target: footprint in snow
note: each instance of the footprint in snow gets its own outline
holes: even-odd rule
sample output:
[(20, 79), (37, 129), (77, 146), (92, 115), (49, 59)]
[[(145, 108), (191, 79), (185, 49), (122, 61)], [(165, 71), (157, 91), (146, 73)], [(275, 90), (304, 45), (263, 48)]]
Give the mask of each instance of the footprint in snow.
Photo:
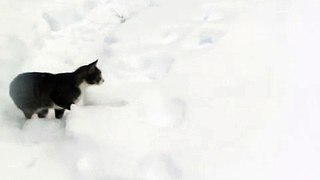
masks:
[(72, 24), (79, 21), (83, 20), (83, 15), (81, 12), (74, 9), (65, 7), (65, 8), (58, 9), (45, 12), (42, 15), (43, 19), (46, 21), (49, 26), (50, 30), (55, 32), (58, 31), (59, 31)]
[(189, 50), (196, 49), (200, 49), (207, 48), (213, 46), (225, 35), (225, 31), (221, 30), (216, 30), (209, 28), (204, 28), (193, 32), (186, 37), (182, 43), (182, 47), (185, 49)]
[(204, 4), (202, 8), (201, 13), (195, 20), (202, 24), (196, 29), (187, 34), (181, 43), (182, 48), (188, 50), (208, 48), (213, 46), (226, 34), (228, 25), (234, 21), (235, 14), (236, 10), (231, 8), (230, 8), (228, 4), (208, 3), (209, 4)]
[(200, 21), (208, 23), (228, 23), (234, 20), (236, 10), (234, 9), (234, 5), (218, 3), (207, 3), (202, 6), (202, 13), (199, 19)]
[(156, 55), (152, 55), (133, 57), (127, 57), (117, 61), (117, 62), (113, 64), (111, 70), (114, 76), (118, 78), (119, 79), (123, 79), (127, 81), (140, 81), (144, 82), (146, 81), (148, 82), (162, 79), (163, 78), (169, 73), (172, 66), (175, 60), (171, 56), (155, 54)]
[(144, 72), (144, 75), (150, 80), (158, 80), (165, 76), (170, 70), (171, 67), (174, 61), (174, 59), (170, 57), (164, 57), (158, 56), (160, 57), (146, 57), (142, 59), (142, 68)]

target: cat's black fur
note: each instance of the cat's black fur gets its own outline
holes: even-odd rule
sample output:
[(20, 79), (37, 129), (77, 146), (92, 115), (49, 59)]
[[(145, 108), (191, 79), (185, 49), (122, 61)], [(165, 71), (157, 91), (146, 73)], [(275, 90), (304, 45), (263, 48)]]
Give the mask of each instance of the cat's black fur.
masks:
[(48, 113), (49, 108), (55, 108), (55, 117), (60, 120), (63, 116), (65, 109), (69, 110), (72, 104), (76, 103), (82, 92), (80, 86), (84, 86), (83, 82), (89, 85), (100, 84), (104, 81), (101, 75), (101, 72), (96, 66), (98, 59), (96, 61), (88, 65), (82, 66), (73, 72), (56, 74), (35, 72), (24, 73), (19, 75), (11, 82), (10, 87), (10, 95), (17, 107), (22, 110), (26, 118), (29, 119), (31, 118), (33, 114), (37, 114), (39, 118), (44, 118)]

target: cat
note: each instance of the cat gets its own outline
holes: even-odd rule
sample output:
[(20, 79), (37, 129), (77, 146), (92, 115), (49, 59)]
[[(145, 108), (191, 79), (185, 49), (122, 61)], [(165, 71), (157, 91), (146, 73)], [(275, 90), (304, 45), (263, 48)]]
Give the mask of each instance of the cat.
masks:
[(104, 79), (102, 78), (101, 71), (96, 66), (98, 59), (90, 64), (82, 66), (73, 72), (55, 74), (38, 72), (29, 72), (20, 74), (10, 83), (10, 91), (9, 93), (16, 106), (23, 112), (26, 119), (30, 119), (35, 114), (37, 114), (39, 118), (44, 118), (47, 116), (49, 108), (54, 108), (55, 112), (55, 119), (61, 119), (66, 109), (70, 111), (72, 103), (73, 105), (78, 101), (83, 90), (82, 87), (85, 87), (89, 85), (98, 85), (103, 83)]

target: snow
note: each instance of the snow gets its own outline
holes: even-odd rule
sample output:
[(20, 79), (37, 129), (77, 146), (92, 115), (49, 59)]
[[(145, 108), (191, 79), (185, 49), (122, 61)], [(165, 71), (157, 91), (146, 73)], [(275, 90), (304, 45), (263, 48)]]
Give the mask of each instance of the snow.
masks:
[[(0, 179), (37, 179), (86, 180), (96, 179), (119, 180), (174, 180), (213, 179), (217, 180), (252, 179), (294, 179), (318, 180), (320, 176), (318, 168), (320, 164), (319, 102), (318, 63), (319, 55), (317, 47), (320, 39), (319, 4), (316, 0), (176, 0), (75, 0), (67, 1), (57, 0), (28, 1), (5, 0), (0, 3), (0, 63), (0, 102)], [(8, 94), (9, 83), (19, 73), (29, 71), (50, 72), (54, 73), (72, 71), (82, 65), (89, 63), (97, 59), (105, 80), (104, 84), (87, 88), (82, 104), (73, 105), (71, 111), (67, 112), (62, 120), (55, 120), (52, 110), (47, 119), (34, 118), (26, 122), (22, 113), (15, 107)]]

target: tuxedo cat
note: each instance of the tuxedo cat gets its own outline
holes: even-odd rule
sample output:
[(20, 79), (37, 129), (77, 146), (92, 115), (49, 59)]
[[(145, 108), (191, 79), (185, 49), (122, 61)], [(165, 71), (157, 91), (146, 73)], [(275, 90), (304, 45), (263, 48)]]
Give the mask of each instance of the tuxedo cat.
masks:
[(96, 66), (98, 59), (96, 61), (90, 64), (82, 66), (73, 72), (56, 74), (35, 72), (24, 73), (17, 76), (10, 84), (10, 95), (17, 107), (21, 109), (27, 119), (31, 118), (33, 114), (37, 114), (39, 118), (44, 118), (47, 116), (49, 108), (55, 108), (55, 117), (60, 120), (63, 116), (65, 109), (70, 110), (70, 106), (78, 101), (82, 92), (81, 87), (103, 83), (104, 81), (101, 75), (101, 71)]

